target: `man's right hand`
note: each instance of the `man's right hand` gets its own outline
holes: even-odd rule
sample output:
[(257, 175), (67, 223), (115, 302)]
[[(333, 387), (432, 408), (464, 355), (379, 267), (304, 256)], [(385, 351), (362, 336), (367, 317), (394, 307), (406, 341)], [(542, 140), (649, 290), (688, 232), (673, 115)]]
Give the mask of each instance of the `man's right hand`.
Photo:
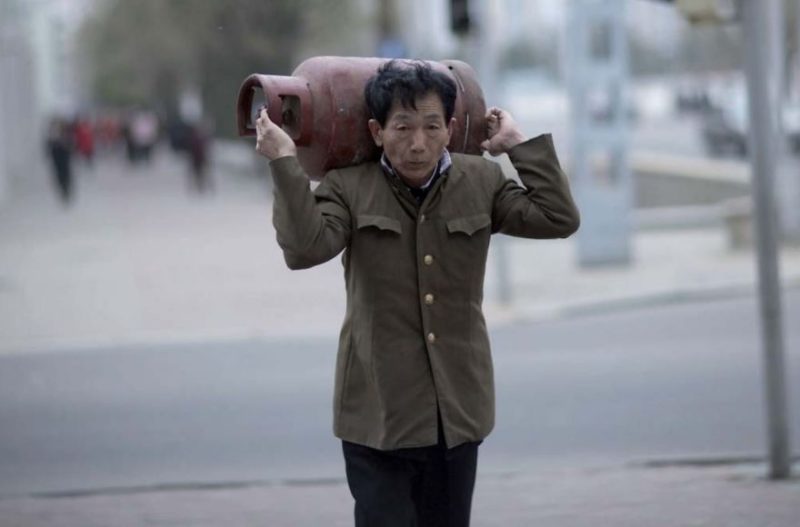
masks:
[(259, 117), (256, 121), (257, 140), (256, 147), (256, 151), (260, 154), (272, 160), (288, 156), (297, 156), (297, 151), (294, 142), (288, 134), (269, 119), (266, 108), (260, 110)]

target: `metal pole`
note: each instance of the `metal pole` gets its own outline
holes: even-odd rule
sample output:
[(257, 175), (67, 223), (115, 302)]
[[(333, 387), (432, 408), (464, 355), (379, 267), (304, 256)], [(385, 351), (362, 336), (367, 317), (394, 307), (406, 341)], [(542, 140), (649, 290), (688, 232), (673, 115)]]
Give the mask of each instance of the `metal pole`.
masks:
[(795, 1), (794, 12), (795, 16), (794, 25), (794, 86), (795, 91), (794, 94), (800, 97), (800, 0)]
[(770, 469), (770, 479), (785, 479), (791, 476), (791, 459), (787, 412), (787, 402), (784, 367), (780, 281), (777, 254), (777, 222), (774, 189), (777, 129), (778, 79), (776, 73), (775, 55), (771, 37), (775, 29), (772, 25), (778, 20), (779, 0), (740, 0), (745, 45), (745, 68), (748, 90), (750, 126), (749, 141), (751, 157), (757, 240), (760, 311), (764, 354)]
[[(776, 194), (779, 225), (779, 239), (791, 243), (800, 243), (800, 162), (791, 154), (786, 133), (783, 126), (779, 124), (780, 131), (777, 140)], [(790, 34), (787, 30), (787, 17), (792, 11), (782, 2), (778, 9), (769, 11), (768, 15), (772, 18), (768, 27), (775, 28), (771, 35), (772, 51), (776, 66), (778, 108), (784, 108), (792, 95), (792, 62), (786, 59), (793, 56), (785, 38)]]
[(785, 62), (787, 92), (793, 100), (800, 95), (800, 0), (789, 0), (787, 7), (787, 16), (794, 17), (790, 20), (788, 28), (791, 46)]
[[(5, 72), (0, 79), (0, 115), (7, 115), (4, 101), (8, 100), (9, 96), (7, 86), (11, 83), (10, 67), (13, 60), (7, 50), (11, 47), (10, 38), (7, 34), (6, 28), (8, 23), (7, 16), (3, 16), (0, 20), (0, 71)], [(6, 129), (14, 125), (5, 119), (0, 124), (0, 207), (6, 196), (6, 192), (8, 180), (7, 145), (7, 141), (5, 136)]]

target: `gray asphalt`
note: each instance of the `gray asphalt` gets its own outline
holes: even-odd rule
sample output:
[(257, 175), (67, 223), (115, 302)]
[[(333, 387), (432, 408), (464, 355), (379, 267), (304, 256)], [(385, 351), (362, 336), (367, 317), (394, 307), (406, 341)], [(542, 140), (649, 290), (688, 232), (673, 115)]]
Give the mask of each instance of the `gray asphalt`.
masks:
[[(318, 340), (209, 342), (152, 347), (36, 352), (0, 356), (0, 496), (171, 484), (293, 480), (314, 481), (343, 477), (339, 443), (332, 437), (330, 404), (336, 338)], [(492, 333), (498, 394), (498, 425), (481, 450), (481, 473), (504, 473), (553, 465), (575, 466), (660, 459), (760, 456), (766, 451), (760, 346), (755, 298), (740, 298), (657, 306), (508, 327)], [(800, 289), (786, 293), (787, 372), (790, 386), (794, 452), (798, 452), (800, 433), (800, 323)]]

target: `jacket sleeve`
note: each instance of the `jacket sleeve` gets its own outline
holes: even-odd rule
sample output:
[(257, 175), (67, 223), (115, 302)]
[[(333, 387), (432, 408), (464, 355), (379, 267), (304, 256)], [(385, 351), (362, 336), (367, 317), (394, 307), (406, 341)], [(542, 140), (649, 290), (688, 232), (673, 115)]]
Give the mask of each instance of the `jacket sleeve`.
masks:
[(305, 269), (327, 261), (340, 253), (349, 242), (351, 229), (350, 211), (343, 194), (341, 177), (338, 171), (329, 172), (317, 188), (312, 192), (308, 178), (295, 156), (288, 156), (271, 161), (270, 166), (274, 183), (273, 223), (277, 233), (277, 241), (283, 252), (285, 261), (290, 269)]
[(559, 164), (550, 134), (544, 134), (513, 147), (508, 153), (510, 160), (517, 171), (524, 186), (520, 186), (516, 181), (500, 176), (497, 180), (493, 201), (492, 226), (493, 232), (501, 232), (509, 235), (530, 238), (565, 238), (576, 232), (580, 224), (580, 216), (571, 194), (568, 181)]

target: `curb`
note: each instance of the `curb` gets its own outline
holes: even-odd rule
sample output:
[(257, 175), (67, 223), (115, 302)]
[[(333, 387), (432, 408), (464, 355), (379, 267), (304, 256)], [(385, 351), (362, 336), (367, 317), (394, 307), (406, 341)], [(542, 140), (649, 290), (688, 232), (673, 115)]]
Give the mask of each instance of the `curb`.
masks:
[[(756, 284), (733, 284), (728, 286), (703, 288), (690, 288), (599, 299), (547, 305), (505, 306), (494, 303), (486, 303), (484, 307), (490, 330), (507, 326), (630, 311), (635, 309), (757, 296)], [(300, 339), (321, 340), (337, 338), (339, 328), (338, 324), (327, 327), (320, 326), (305, 329), (301, 332), (292, 331), (282, 332), (251, 328), (211, 331), (183, 331), (117, 336), (103, 336), (95, 338), (49, 339), (22, 341), (0, 344), (0, 357), (7, 356), (39, 354), (107, 349), (128, 349), (141, 346), (180, 346), (213, 342), (250, 341), (263, 342)], [(783, 280), (782, 291), (800, 289), (800, 275)]]
[[(676, 289), (660, 292), (625, 295), (617, 297), (564, 303), (552, 306), (543, 306), (539, 308), (510, 308), (494, 307), (501, 313), (505, 313), (498, 322), (524, 323), (573, 318), (615, 312), (622, 312), (642, 308), (710, 301), (752, 297), (758, 296), (757, 284), (732, 284), (724, 286)], [(782, 292), (800, 288), (800, 275), (783, 280)]]

